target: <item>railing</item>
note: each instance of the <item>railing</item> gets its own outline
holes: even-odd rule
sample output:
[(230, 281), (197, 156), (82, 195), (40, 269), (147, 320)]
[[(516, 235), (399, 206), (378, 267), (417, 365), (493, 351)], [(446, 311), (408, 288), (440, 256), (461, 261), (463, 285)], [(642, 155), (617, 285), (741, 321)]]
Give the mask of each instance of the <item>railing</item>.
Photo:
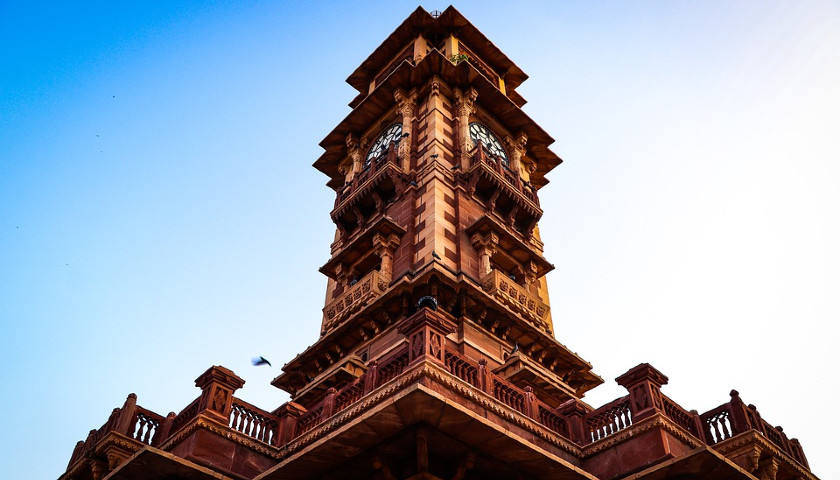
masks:
[(700, 415), (700, 422), (705, 430), (707, 444), (713, 445), (742, 433), (752, 430), (759, 432), (778, 448), (792, 457), (806, 468), (809, 464), (797, 439), (789, 439), (780, 427), (775, 427), (762, 418), (756, 407), (752, 405), (744, 405), (737, 391), (733, 390), (730, 394), (732, 400)]
[(200, 398), (198, 397), (178, 414), (173, 421), (171, 432), (176, 432), (186, 425), (187, 423), (198, 415)]
[(399, 158), (397, 153), (399, 141), (392, 141), (388, 147), (379, 157), (372, 159), (368, 165), (354, 175), (351, 181), (339, 189), (336, 199), (334, 208), (336, 208), (362, 188), (370, 180), (378, 173), (385, 170), (388, 165), (399, 166)]
[(497, 378), (493, 382), (493, 395), (495, 399), (509, 406), (522, 413), (527, 414), (525, 404), (525, 395), (512, 385)]
[(447, 351), (445, 354), (445, 364), (449, 369), (450, 373), (476, 387), (479, 387), (478, 378), (478, 368), (473, 365), (469, 362), (461, 358), (454, 353)]
[(298, 419), (296, 432), (298, 436), (303, 434), (310, 430), (320, 423), (324, 406), (321, 404), (309, 410), (302, 416)]
[(382, 366), (378, 367), (377, 378), (374, 384), (376, 388), (390, 381), (402, 373), (408, 364), (409, 358), (407, 349), (393, 356), (389, 361), (385, 362)]
[(137, 406), (136, 412), (127, 432), (125, 432), (127, 436), (147, 445), (152, 445), (153, 440), (160, 440), (155, 438), (164, 419), (164, 417), (141, 407)]
[(521, 314), (524, 318), (541, 330), (549, 332), (549, 326), (547, 320), (549, 309), (548, 305), (503, 274), (497, 270), (493, 270), (483, 280), (482, 288), (514, 311)]
[(311, 430), (333, 415), (345, 409), (357, 401), (364, 395), (395, 378), (403, 372), (408, 363), (409, 356), (407, 348), (403, 348), (379, 366), (374, 366), (359, 378), (338, 390), (333, 390), (323, 399), (308, 410), (298, 419), (294, 437), (298, 437)]
[(347, 389), (343, 389), (340, 393), (336, 395), (335, 402), (335, 410), (340, 411), (359, 400), (364, 394), (364, 384), (358, 381), (349, 385)]
[(668, 397), (664, 395), (662, 395), (664, 414), (677, 424), (696, 436), (700, 436), (696, 425), (694, 415), (684, 409)]
[(480, 164), (485, 165), (503, 179), (515, 191), (519, 193), (539, 207), (539, 200), (536, 192), (536, 188), (531, 184), (522, 181), (518, 173), (511, 170), (508, 165), (508, 161), (493, 154), (479, 140), (470, 152), (470, 167)]
[(366, 305), (373, 299), (379, 297), (388, 287), (388, 283), (384, 276), (376, 269), (370, 272), (347, 291), (343, 293), (336, 299), (326, 305), (323, 311), (325, 318), (325, 331), (331, 330), (340, 324), (354, 312)]
[(273, 444), (274, 438), (279, 424), (279, 420), (275, 416), (239, 399), (234, 397), (232, 404), (229, 422), (229, 427), (259, 441), (269, 444)]
[(554, 431), (560, 433), (565, 431), (565, 419), (552, 411), (550, 408), (544, 405), (539, 405), (539, 422)]
[(136, 404), (136, 395), (130, 393), (123, 407), (114, 409), (106, 422), (98, 430), (91, 430), (85, 441), (78, 443), (68, 464), (69, 467), (85, 456), (101, 440), (109, 433), (113, 432), (121, 434), (147, 445), (158, 445), (162, 440), (160, 433), (162, 425), (166, 419), (160, 415)]
[(702, 419), (706, 429), (708, 443), (712, 445), (729, 438), (733, 437), (735, 433), (732, 423), (732, 417), (727, 403), (710, 411), (703, 415)]
[(590, 443), (600, 440), (632, 425), (632, 420), (629, 396), (618, 399), (589, 413), (585, 421), (587, 442)]

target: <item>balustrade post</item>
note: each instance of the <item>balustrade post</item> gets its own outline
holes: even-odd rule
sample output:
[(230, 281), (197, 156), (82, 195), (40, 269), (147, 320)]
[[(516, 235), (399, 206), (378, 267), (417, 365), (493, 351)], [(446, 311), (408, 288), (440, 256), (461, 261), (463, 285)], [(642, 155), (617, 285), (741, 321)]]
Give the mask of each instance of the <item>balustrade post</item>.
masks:
[(661, 390), (661, 386), (667, 384), (668, 378), (649, 364), (643, 363), (631, 369), (624, 374), (616, 378), (616, 382), (627, 389), (629, 393), (632, 419), (634, 423), (638, 420), (648, 417), (659, 411), (663, 411), (663, 404)]
[(738, 390), (730, 390), (730, 409), (733, 417), (731, 421), (732, 424), (733, 436), (746, 431), (753, 427), (748, 417), (745, 404), (743, 402), (740, 398)]
[(399, 328), (398, 332), (406, 336), (409, 341), (409, 365), (426, 359), (445, 367), (444, 355), (446, 344), (446, 335), (455, 332), (454, 324), (441, 311), (428, 308), (423, 308), (407, 319)]
[(75, 446), (69, 462), (68, 463), (68, 468), (74, 464), (82, 455), (84, 451), (85, 446), (85, 442), (80, 440)]
[(298, 420), (302, 415), (306, 413), (306, 409), (297, 403), (291, 401), (282, 405), (272, 412), (273, 415), (279, 418), (279, 423), (272, 441), (272, 446), (281, 446), (286, 444), (294, 438)]
[(568, 438), (580, 445), (586, 444), (585, 439), (584, 417), (588, 413), (585, 405), (578, 400), (572, 399), (557, 408), (557, 413), (565, 418), (566, 432)]
[(323, 401), (323, 407), (321, 412), (320, 421), (322, 422), (324, 421), (333, 415), (335, 407), (335, 399), (337, 391), (333, 386), (327, 390), (327, 394)]
[(491, 373), (487, 367), (487, 360), (483, 358), (478, 361), (478, 371), (477, 380), (479, 388), (484, 392), (490, 395), (494, 394), (493, 393), (493, 387)]
[(152, 446), (157, 446), (161, 444), (168, 438), (171, 431), (174, 420), (176, 416), (175, 412), (169, 412), (161, 424), (159, 429), (155, 432), (155, 436), (152, 440)]
[(119, 416), (116, 425), (114, 425), (114, 429), (119, 433), (130, 436), (134, 432), (129, 432), (130, 429), (135, 420), (136, 408), (137, 410), (136, 401), (137, 397), (135, 393), (130, 393), (127, 397), (122, 408), (119, 411)]
[(212, 416), (226, 425), (229, 424), (234, 392), (246, 383), (232, 371), (222, 366), (213, 366), (196, 379), (195, 385), (202, 390), (197, 413)]
[(804, 452), (798, 439), (794, 438), (790, 440), (791, 447), (794, 454), (794, 458), (807, 468), (810, 469), (809, 465), (805, 456)]
[(532, 419), (539, 421), (539, 409), (535, 393), (534, 392), (533, 387), (527, 385), (524, 389), (525, 411), (526, 415)]
[(695, 428), (696, 432), (696, 436), (705, 443), (709, 444), (707, 437), (707, 433), (702, 420), (697, 410), (693, 409), (689, 411), (692, 418)]
[(378, 364), (377, 360), (372, 360), (368, 365), (368, 369), (364, 375), (364, 384), (363, 382), (364, 394), (366, 395), (375, 389), (377, 385), (379, 371), (378, 370)]

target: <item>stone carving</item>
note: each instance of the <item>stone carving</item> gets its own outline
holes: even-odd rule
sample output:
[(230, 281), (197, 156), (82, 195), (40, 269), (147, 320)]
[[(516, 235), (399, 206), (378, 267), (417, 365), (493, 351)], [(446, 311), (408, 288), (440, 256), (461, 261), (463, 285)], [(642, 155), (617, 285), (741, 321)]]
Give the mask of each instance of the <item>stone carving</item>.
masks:
[(455, 106), (458, 137), (457, 141), (460, 148), (461, 165), (469, 165), (469, 152), (472, 150), (473, 146), (469, 133), (469, 116), (475, 112), (474, 102), (477, 99), (478, 93), (473, 87), (465, 92), (458, 90), (455, 91)]

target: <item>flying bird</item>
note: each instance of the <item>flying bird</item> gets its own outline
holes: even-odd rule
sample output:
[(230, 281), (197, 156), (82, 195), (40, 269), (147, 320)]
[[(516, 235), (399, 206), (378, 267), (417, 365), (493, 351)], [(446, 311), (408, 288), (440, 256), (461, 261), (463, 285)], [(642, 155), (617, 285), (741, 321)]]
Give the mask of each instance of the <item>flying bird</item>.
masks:
[(253, 357), (252, 360), (252, 364), (255, 366), (259, 366), (266, 365), (271, 366), (271, 364), (268, 360), (261, 356), (257, 357)]
[(434, 250), (432, 253), (433, 258), (440, 260), (441, 260), (441, 258)]

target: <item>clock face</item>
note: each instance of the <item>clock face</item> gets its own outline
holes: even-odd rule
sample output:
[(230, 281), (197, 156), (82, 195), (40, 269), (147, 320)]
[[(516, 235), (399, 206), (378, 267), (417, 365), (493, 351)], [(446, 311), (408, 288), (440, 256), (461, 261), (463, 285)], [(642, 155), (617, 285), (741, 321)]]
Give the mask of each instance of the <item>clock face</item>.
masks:
[(504, 147), (502, 147), (502, 142), (485, 126), (479, 123), (474, 122), (470, 124), (470, 139), (475, 143), (481, 142), (482, 145), (492, 154), (500, 158), (503, 164), (507, 165), (508, 162)]
[(493, 155), (501, 159), (502, 163), (506, 165), (508, 164), (508, 159), (504, 149), (500, 141), (488, 128), (481, 124), (474, 122), (469, 124), (469, 132), (471, 140), (475, 143), (479, 142)]
[(371, 162), (381, 157), (387, 150), (391, 142), (398, 141), (402, 133), (402, 124), (398, 123), (395, 123), (386, 128), (377, 138), (372, 145), (364, 162), (364, 167), (367, 168)]

